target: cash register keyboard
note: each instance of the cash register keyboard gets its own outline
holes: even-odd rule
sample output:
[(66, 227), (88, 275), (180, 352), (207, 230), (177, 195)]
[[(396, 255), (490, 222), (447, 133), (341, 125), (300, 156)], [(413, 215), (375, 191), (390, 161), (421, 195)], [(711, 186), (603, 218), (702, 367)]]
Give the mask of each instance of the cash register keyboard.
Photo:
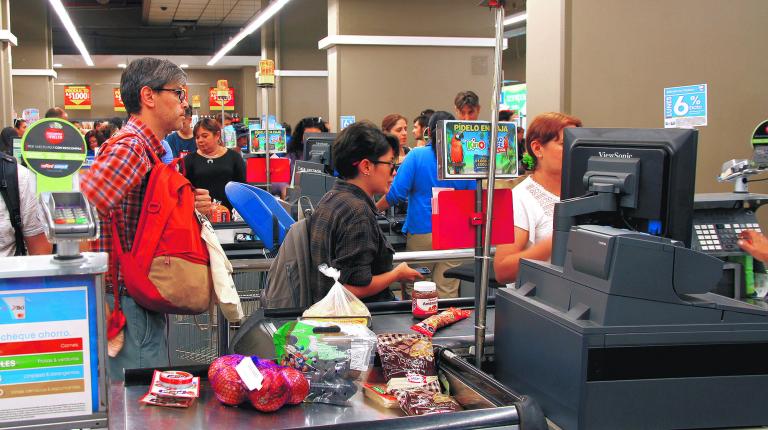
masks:
[(741, 250), (737, 243), (740, 233), (744, 230), (754, 230), (761, 233), (759, 225), (754, 222), (750, 223), (733, 223), (695, 224), (694, 228), (696, 244), (699, 250), (707, 252), (740, 252)]

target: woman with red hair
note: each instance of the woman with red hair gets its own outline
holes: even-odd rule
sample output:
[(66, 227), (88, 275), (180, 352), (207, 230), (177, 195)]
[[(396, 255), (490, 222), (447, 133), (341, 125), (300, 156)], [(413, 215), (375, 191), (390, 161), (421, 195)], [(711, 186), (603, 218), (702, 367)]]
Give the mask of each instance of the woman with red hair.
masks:
[(494, 262), (494, 268), (497, 281), (501, 283), (514, 282), (517, 276), (520, 259), (525, 258), (546, 261), (551, 257), (552, 247), (553, 215), (554, 206), (560, 199), (563, 146), (563, 129), (570, 127), (581, 127), (582, 123), (580, 119), (561, 113), (550, 112), (539, 115), (529, 123), (526, 139), (526, 153), (523, 157), (523, 162), (532, 174), (513, 189), (513, 202), (515, 233), (515, 242), (512, 244), (498, 245)]

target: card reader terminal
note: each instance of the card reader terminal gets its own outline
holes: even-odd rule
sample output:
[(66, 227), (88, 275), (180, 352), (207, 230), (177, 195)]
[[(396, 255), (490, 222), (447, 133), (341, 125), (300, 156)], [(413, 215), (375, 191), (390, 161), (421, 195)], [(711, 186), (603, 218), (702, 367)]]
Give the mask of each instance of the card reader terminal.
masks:
[(46, 192), (41, 194), (40, 199), (45, 218), (46, 235), (51, 242), (57, 244), (57, 258), (76, 258), (79, 254), (79, 241), (95, 239), (98, 235), (96, 212), (80, 192)]

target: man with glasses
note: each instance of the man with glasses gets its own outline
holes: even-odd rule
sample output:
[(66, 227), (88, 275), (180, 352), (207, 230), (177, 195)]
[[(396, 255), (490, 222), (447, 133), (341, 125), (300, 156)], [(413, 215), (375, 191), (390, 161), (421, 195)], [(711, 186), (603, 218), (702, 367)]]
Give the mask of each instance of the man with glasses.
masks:
[[(117, 136), (116, 141), (104, 147), (81, 182), (81, 191), (100, 212), (101, 236), (92, 247), (94, 251), (109, 252), (113, 249), (109, 215), (113, 209), (121, 208), (125, 222), (119, 232), (125, 250), (132, 248), (148, 178), (153, 162), (147, 151), (154, 151), (160, 158), (166, 153), (160, 140), (172, 131), (181, 128), (188, 103), (184, 89), (187, 77), (183, 70), (169, 61), (152, 58), (141, 58), (130, 63), (121, 76), (121, 94), (129, 119)], [(146, 310), (138, 305), (127, 294), (122, 279), (112, 279), (109, 270), (105, 277), (106, 302), (111, 306), (114, 302), (114, 294), (119, 294), (121, 307), (126, 317), (126, 322), (119, 335), (108, 341), (108, 353), (110, 357), (107, 368), (110, 378), (123, 379), (123, 369), (169, 366), (166, 332), (166, 315)], [(210, 211), (210, 197), (207, 190), (195, 189), (196, 208), (204, 214)]]

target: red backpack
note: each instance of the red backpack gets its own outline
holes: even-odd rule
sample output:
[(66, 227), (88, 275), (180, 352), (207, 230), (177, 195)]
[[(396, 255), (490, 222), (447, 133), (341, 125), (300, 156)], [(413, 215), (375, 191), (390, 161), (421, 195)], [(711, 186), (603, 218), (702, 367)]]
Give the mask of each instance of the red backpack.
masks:
[[(176, 159), (169, 165), (162, 163), (152, 149), (144, 149), (154, 162), (148, 180), (132, 248), (129, 252), (124, 252), (118, 233), (118, 218), (123, 218), (122, 210), (118, 208), (112, 212), (111, 225), (113, 239), (110, 257), (113, 283), (117, 282), (118, 267), (130, 297), (141, 306), (152, 311), (176, 314), (199, 314), (208, 310), (211, 303), (213, 287), (207, 247), (201, 236), (201, 227), (195, 214), (193, 185), (176, 169), (181, 159)], [(119, 320), (125, 319), (120, 312), (112, 312), (116, 321), (110, 321), (108, 333), (116, 335), (122, 326)], [(115, 291), (115, 310), (119, 311), (119, 295)], [(111, 142), (136, 135), (122, 134)]]

